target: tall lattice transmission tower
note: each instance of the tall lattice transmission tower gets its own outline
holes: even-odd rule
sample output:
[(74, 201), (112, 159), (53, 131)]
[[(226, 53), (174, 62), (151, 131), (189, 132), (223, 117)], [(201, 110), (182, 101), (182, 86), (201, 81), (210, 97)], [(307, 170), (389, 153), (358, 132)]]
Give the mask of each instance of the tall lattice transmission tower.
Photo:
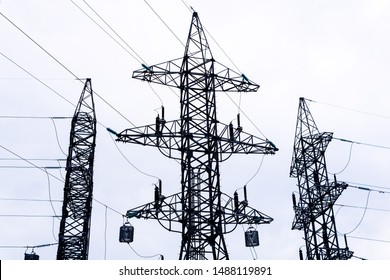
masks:
[(216, 106), (216, 92), (255, 92), (260, 87), (242, 74), (237, 73), (215, 61), (213, 57), (201, 23), (198, 14), (194, 11), (183, 58), (178, 59), (151, 66), (143, 65), (143, 68), (132, 73), (134, 78), (180, 89), (180, 120), (166, 121), (163, 115), (157, 118), (154, 124), (125, 130), (117, 134), (117, 141), (157, 147), (165, 156), (181, 161), (181, 192), (167, 197), (162, 195), (161, 188), (155, 188), (155, 201), (127, 211), (127, 217), (149, 218), (156, 219), (168, 230), (181, 234), (181, 246), (179, 259), (229, 259), (224, 234), (229, 233), (236, 224), (269, 224), (272, 218), (248, 206), (247, 198), (240, 202), (236, 192), (233, 198), (221, 192), (220, 177), (220, 162), (226, 160), (233, 154), (274, 154), (278, 149), (269, 141), (244, 133), (239, 123), (236, 129), (233, 124), (225, 125), (217, 121)]
[[(335, 202), (348, 185), (343, 182), (338, 182), (334, 176), (334, 181), (330, 182), (327, 171), (325, 157), (325, 151), (333, 136), (331, 132), (320, 132), (317, 127), (304, 98), (300, 98), (293, 154), (290, 173), (290, 177), (294, 177), (298, 179), (299, 196), (299, 201), (296, 200), (295, 194), (293, 194), (293, 206), (295, 213), (292, 229), (303, 230), (306, 247), (307, 259), (312, 260), (343, 260), (351, 258), (353, 254), (348, 248), (347, 243), (345, 248), (341, 248), (339, 242), (337, 233), (333, 206)], [(303, 259), (302, 251), (300, 251), (300, 258)]]
[(95, 148), (96, 130), (96, 119), (91, 81), (87, 78), (81, 96), (72, 119), (70, 137), (70, 142), (67, 160), (61, 223), (60, 222), (59, 241), (57, 256), (57, 260), (87, 260), (88, 256), (90, 229), (92, 204), (94, 152)]

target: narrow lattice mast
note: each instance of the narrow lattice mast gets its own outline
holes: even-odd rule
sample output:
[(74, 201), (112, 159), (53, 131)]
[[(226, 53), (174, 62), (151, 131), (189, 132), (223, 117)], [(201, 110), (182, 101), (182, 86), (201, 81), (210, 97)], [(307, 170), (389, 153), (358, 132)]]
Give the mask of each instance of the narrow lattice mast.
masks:
[(69, 150), (67, 159), (62, 214), (59, 235), (59, 242), (57, 254), (57, 259), (62, 260), (83, 260), (88, 259), (89, 239), (92, 207), (93, 175), (94, 154), (96, 134), (96, 120), (91, 80), (87, 79), (73, 117), (71, 126)]
[(248, 79), (245, 75), (237, 73), (215, 61), (210, 50), (205, 34), (197, 13), (193, 13), (190, 30), (183, 58), (151, 66), (143, 65), (143, 69), (133, 72), (133, 78), (174, 87), (180, 89), (180, 120), (166, 122), (164, 115), (157, 117), (155, 124), (125, 130), (117, 135), (117, 141), (158, 147), (161, 152), (170, 158), (174, 158), (181, 161), (181, 192), (165, 198), (158, 189), (154, 202), (127, 211), (127, 217), (150, 218), (158, 219), (168, 230), (180, 233), (182, 237), (179, 259), (229, 259), (224, 236), (227, 231), (227, 225), (248, 224), (263, 224), (272, 222), (272, 218), (256, 210), (249, 207), (246, 199), (240, 202), (221, 192), (220, 177), (220, 162), (230, 157), (231, 153), (254, 154), (274, 154), (277, 149), (271, 142), (245, 133), (240, 125), (234, 129), (233, 124), (225, 125), (217, 121), (216, 108), (216, 91), (254, 92), (260, 87)]
[[(334, 181), (330, 182), (327, 171), (325, 157), (325, 151), (332, 138), (333, 134), (328, 132), (319, 132), (317, 127), (304, 98), (300, 98), (299, 105), (296, 131), (294, 145), (293, 157), (291, 167), (290, 176), (298, 179), (299, 197), (298, 203), (295, 194), (293, 194), (293, 207), (295, 212), (295, 216), (292, 229), (303, 230), (306, 247), (307, 259), (312, 260), (337, 260), (348, 259), (352, 257), (353, 252), (349, 251), (348, 246), (341, 248), (338, 238), (333, 207), (334, 203), (348, 185), (342, 182), (338, 182), (334, 176)], [(303, 255), (300, 250), (300, 258), (303, 259)]]

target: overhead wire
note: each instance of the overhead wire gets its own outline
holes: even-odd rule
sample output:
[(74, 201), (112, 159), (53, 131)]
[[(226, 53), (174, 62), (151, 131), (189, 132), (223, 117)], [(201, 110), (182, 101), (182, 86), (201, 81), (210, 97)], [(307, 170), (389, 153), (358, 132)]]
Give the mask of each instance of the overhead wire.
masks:
[[(22, 70), (33, 78), (39, 82), (47, 88), (53, 92), (68, 103), (74, 107), (76, 107), (76, 105), (70, 101), (58, 92), (44, 82), (42, 80), (35, 76), (30, 72), (21, 66), (13, 60), (4, 54), (0, 51), (0, 55), (1, 55), (13, 64)], [(1, 11), (0, 13), (1, 15)]]
[(371, 210), (375, 211), (390, 212), (390, 209), (387, 209), (373, 208), (360, 206), (348, 205), (336, 203), (335, 202), (334, 206), (344, 207), (348, 208), (363, 209)]
[(356, 144), (368, 146), (378, 148), (390, 150), (390, 147), (386, 146), (379, 145), (367, 143), (357, 142), (358, 141), (349, 140), (341, 138), (333, 137), (333, 139), (338, 140), (344, 142), (346, 142)]
[(16, 201), (33, 202), (58, 202), (62, 203), (64, 201), (62, 200), (57, 200), (51, 199), (53, 200), (45, 199), (39, 199), (23, 198), (8, 198), (0, 197), (0, 200), (7, 201)]
[(34, 245), (24, 245), (26, 246), (20, 245), (0, 245), (0, 248), (7, 249), (9, 248), (14, 249), (18, 249), (23, 248), (27, 249), (32, 248), (39, 248), (53, 246), (58, 245), (58, 243), (52, 243), (48, 244)]
[(143, 1), (147, 4), (147, 5), (160, 20), (168, 29), (181, 44), (182, 46), (186, 47), (185, 45), (175, 33), (168, 25), (153, 8), (146, 0)]
[[(240, 91), (239, 102), (239, 104), (236, 103), (226, 91), (225, 93), (226, 95), (230, 100), (236, 106), (238, 110), (238, 113), (242, 113), (263, 137), (267, 139), (267, 138), (259, 128), (253, 121), (241, 108), (241, 102), (242, 96)], [(231, 58), (222, 47), (205, 27), (202, 28), (206, 31), (207, 35), (208, 34), (218, 47), (224, 54), (236, 69), (239, 73), (242, 73), (238, 66), (237, 66)], [(184, 0), (182, 0), (182, 3), (187, 7), (190, 12), (191, 12), (195, 11), (187, 4), (186, 4)]]
[(158, 254), (152, 255), (147, 256), (139, 254), (130, 244), (131, 243), (127, 243), (130, 248), (138, 257), (143, 258), (153, 258), (158, 257), (162, 259), (163, 259), (163, 255), (162, 254)]
[(108, 259), (107, 258), (107, 227), (108, 223), (107, 210), (108, 210), (107, 206), (105, 206), (104, 223), (104, 260)]
[[(32, 162), (32, 161), (25, 158), (24, 158), (16, 153), (7, 148), (2, 145), (0, 145), (0, 149), (1, 148), (7, 151), (20, 159), (25, 161), (31, 165), (35, 167), (55, 179), (63, 183), (65, 183), (65, 180), (54, 175), (49, 172), (43, 168), (38, 166)], [(124, 214), (123, 214), (111, 207), (100, 201), (95, 198), (93, 198), (93, 200), (104, 206), (109, 207), (107, 208), (111, 210), (116, 213), (117, 213), (122, 216), (124, 216)]]
[(41, 215), (25, 214), (0, 214), (0, 217), (8, 217), (15, 218), (19, 217), (24, 218), (49, 218), (60, 217), (62, 216), (45, 215)]
[(58, 133), (56, 124), (53, 118), (51, 118), (51, 120), (53, 124), (56, 137), (56, 139), (58, 146), (60, 150), (63, 154), (64, 156), (68, 156), (67, 155), (62, 148), (60, 143)]
[(46, 173), (50, 176), (61, 182), (65, 182), (60, 178), (59, 178), (51, 173), (47, 172), (48, 171), (44, 169), (46, 168), (40, 167), (31, 161), (25, 158), (24, 158), (16, 153), (7, 148), (2, 145), (0, 145), (0, 149), (1, 148), (12, 154), (20, 159), (25, 161), (31, 165), (45, 173)]
[(109, 134), (117, 149), (122, 156), (125, 160), (127, 162), (135, 169), (140, 173), (146, 176), (154, 178), (158, 180), (161, 180), (158, 177), (151, 174), (145, 172), (141, 170), (132, 163), (124, 154), (120, 149), (117, 144), (115, 140), (113, 138), (111, 134), (111, 133)]
[(367, 211), (369, 200), (371, 192), (372, 191), (369, 191), (367, 196), (366, 203), (365, 208), (364, 206), (364, 211), (361, 218), (355, 227), (351, 230), (345, 233), (343, 233), (343, 235), (347, 235), (353, 232), (360, 226), (364, 219)]
[[(77, 4), (72, 0), (70, 1), (85, 15), (103, 31), (107, 35), (113, 40), (124, 50), (140, 64), (144, 62), (142, 58), (132, 49), (130, 45), (128, 45), (118, 33), (114, 31), (111, 27), (86, 1), (82, 1), (101, 19), (116, 35), (125, 43), (125, 45), (133, 51), (133, 53), (132, 53), (108, 32), (95, 20)], [(133, 55), (134, 52), (135, 55)]]
[(261, 161), (256, 171), (252, 177), (244, 184), (247, 185), (258, 175), (258, 174), (262, 166), (265, 156), (265, 154), (263, 154)]
[[(8, 57), (0, 52), (1, 56), (2, 55), (14, 64), (31, 76), (38, 81), (44, 85), (53, 92), (69, 103), (73, 106), (76, 107), (76, 105), (71, 102), (58, 92), (52, 88), (50, 87), (38, 78), (22, 67), (16, 63)], [(41, 169), (43, 171), (44, 168), (32, 163), (27, 159), (20, 157), (21, 160), (25, 160), (35, 168)], [(146, 175), (147, 174), (143, 172), (138, 169), (134, 164), (130, 163), (135, 169)], [(102, 126), (107, 129), (107, 127), (100, 122), (97, 122)], [(124, 157), (125, 157), (118, 147), (117, 147), (117, 146), (114, 140), (114, 142), (117, 148)], [(8, 117), (8, 118), (12, 117), (16, 117), (14, 116), (4, 116), (4, 118)], [(14, 153), (2, 146), (0, 146), (1, 147), (7, 150), (12, 153)], [(50, 117), (53, 121), (53, 118), (62, 118), (60, 117)], [(149, 176), (157, 178), (158, 177), (148, 174)], [(56, 136), (59, 142), (57, 131), (56, 132)], [(48, 118), (46, 117), (35, 117), (37, 118)], [(35, 118), (31, 116), (30, 116), (26, 117), (29, 118)], [(50, 176), (55, 176), (50, 173), (49, 172)], [(62, 180), (57, 177), (56, 178), (58, 180)], [(134, 124), (130, 122), (133, 126), (135, 126)], [(64, 154), (65, 155), (66, 155), (62, 149), (61, 149)], [(61, 177), (63, 178), (63, 176), (61, 173)], [(127, 161), (129, 162), (128, 158)]]
[[(379, 189), (390, 190), (390, 187), (377, 186), (377, 185), (362, 183), (346, 181), (344, 181), (354, 187), (356, 187), (352, 185), (364, 186), (367, 187), (371, 187), (371, 190), (375, 190), (373, 188)], [(367, 189), (368, 188), (364, 188), (362, 189)], [(379, 191), (377, 190), (376, 190), (374, 191)], [(363, 188), (359, 188), (361, 189)]]
[(352, 108), (336, 105), (324, 102), (317, 101), (306, 98), (303, 98), (306, 100), (310, 102), (326, 105), (332, 107), (338, 108), (341, 109), (355, 112), (369, 115), (382, 118), (390, 119), (390, 116), (387, 116), (370, 112), (360, 110)]
[(55, 208), (52, 201), (51, 191), (51, 187), (50, 178), (49, 174), (46, 169), (45, 169), (47, 177), (48, 183), (48, 192), (50, 204), (54, 214), (56, 215), (54, 216), (58, 216), (56, 212)]
[[(17, 66), (32, 77), (44, 85), (49, 89), (55, 93), (63, 99), (69, 103), (73, 106), (76, 107), (76, 105), (71, 102), (58, 92), (49, 86), (31, 73), (12, 60), (7, 56), (0, 52), (0, 54), (4, 56), (6, 58), (11, 62)], [(112, 108), (125, 118), (128, 122), (134, 126), (135, 126), (132, 122), (125, 117), (118, 111), (114, 108), (112, 106)], [(100, 122), (97, 122), (105, 128), (108, 128)], [(110, 107), (111, 105), (103, 99)], [(66, 155), (64, 151), (61, 149), (62, 152)], [(73, 75), (74, 75), (73, 72), (69, 72)], [(57, 142), (60, 148), (59, 142), (57, 141)], [(78, 79), (76, 75), (75, 77)], [(57, 137), (56, 135), (57, 139), (58, 140), (58, 136)], [(95, 90), (94, 93), (96, 94)], [(69, 69), (67, 68), (66, 68), (67, 70)], [(137, 168), (136, 168), (137, 170), (139, 169)]]
[(349, 165), (351, 160), (352, 152), (353, 144), (355, 143), (351, 143), (351, 146), (350, 147), (348, 159), (346, 164), (340, 171), (335, 173), (329, 172), (330, 174), (334, 175), (338, 175), (345, 171), (346, 169)]
[[(39, 81), (62, 98), (75, 107), (77, 106), (68, 100), (62, 95), (44, 83), (38, 78), (33, 75), (25, 69), (21, 67), (21, 66), (17, 64), (12, 60), (0, 52), (0, 54), (1, 54), (24, 71), (30, 75), (38, 81)], [(58, 146), (60, 147), (57, 131), (56, 126), (55, 128)], [(101, 122), (97, 122), (105, 128), (107, 129), (107, 126), (103, 125)], [(137, 168), (131, 163), (137, 171), (138, 170), (140, 170)], [(65, 156), (67, 154), (61, 149)], [(8, 118), (12, 116), (4, 116), (5, 118), (8, 117)], [(135, 126), (132, 122), (128, 121), (134, 126)], [(39, 118), (47, 118), (45, 117), (36, 117)], [(117, 146), (118, 150), (120, 149)], [(27, 117), (30, 118), (30, 117), (31, 116)], [(96, 93), (95, 90), (94, 92)], [(39, 166), (34, 166), (37, 167)], [(14, 117), (13, 115), (12, 117)], [(21, 118), (23, 118), (22, 116)], [(142, 171), (141, 173), (143, 173)]]
[(390, 243), (390, 240), (386, 240), (376, 239), (363, 237), (353, 236), (348, 235), (348, 238), (358, 239), (363, 240), (372, 241), (384, 243)]
[(373, 192), (377, 192), (383, 194), (390, 194), (390, 191), (377, 190), (377, 189), (372, 188), (362, 187), (350, 185), (348, 185), (348, 188), (353, 188), (365, 191)]
[(244, 111), (240, 109), (239, 105), (235, 102), (227, 92), (224, 92), (226, 95), (233, 103), (239, 110), (239, 111), (243, 113), (243, 114), (255, 128), (265, 139), (268, 139), (264, 134), (254, 122)]
[[(49, 56), (57, 63), (63, 68), (77, 80), (84, 84), (81, 78), (80, 78), (73, 72), (56, 58), (36, 41), (25, 32), (18, 26), (2, 13), (0, 11), (0, 15), (2, 16), (16, 28), (24, 35)], [(108, 106), (128, 122), (132, 125), (135, 126), (132, 122), (112, 105), (104, 98), (99, 94), (95, 91), (94, 90), (94, 94)], [(54, 92), (57, 92), (48, 86), (42, 81), (36, 77), (19, 65), (17, 64), (2, 53), (0, 51), (0, 54), (16, 65), (28, 74), (34, 78), (39, 81)], [(76, 105), (69, 101), (64, 97), (61, 95), (57, 93), (60, 96), (75, 107), (76, 107)]]

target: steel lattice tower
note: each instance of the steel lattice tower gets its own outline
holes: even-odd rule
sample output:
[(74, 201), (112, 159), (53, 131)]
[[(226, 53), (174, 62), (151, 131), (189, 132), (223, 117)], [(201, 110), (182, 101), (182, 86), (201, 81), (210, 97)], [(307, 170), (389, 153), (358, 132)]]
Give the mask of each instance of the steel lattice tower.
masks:
[(167, 157), (181, 160), (181, 192), (164, 198), (159, 188), (155, 189), (155, 201), (128, 211), (126, 217), (150, 218), (157, 219), (169, 231), (181, 233), (182, 238), (179, 259), (229, 259), (224, 237), (224, 234), (230, 232), (226, 225), (249, 224), (261, 224), (270, 223), (273, 219), (248, 206), (247, 200), (239, 202), (236, 194), (234, 199), (221, 192), (220, 179), (220, 162), (230, 157), (232, 153), (251, 154), (274, 154), (277, 148), (269, 141), (244, 133), (241, 127), (234, 128), (232, 124), (224, 125), (217, 120), (216, 111), (216, 91), (254, 92), (260, 87), (251, 81), (244, 75), (235, 72), (216, 62), (212, 55), (203, 29), (196, 11), (193, 16), (183, 58), (178, 59), (151, 66), (143, 65), (143, 69), (133, 72), (133, 78), (164, 85), (180, 89), (180, 120), (166, 122), (164, 118), (157, 117), (155, 124), (125, 130), (117, 134), (117, 141), (157, 147)]
[(293, 193), (293, 206), (295, 213), (292, 229), (303, 230), (306, 243), (307, 260), (343, 260), (351, 258), (353, 253), (347, 248), (340, 248), (336, 228), (333, 206), (335, 202), (348, 185), (342, 182), (337, 182), (336, 178), (330, 184), (327, 171), (325, 157), (325, 151), (332, 138), (333, 134), (328, 132), (319, 132), (317, 127), (306, 103), (304, 98), (300, 98), (294, 146), (293, 156), (290, 173), (290, 177), (298, 178), (299, 198), (298, 204)]
[(96, 128), (96, 120), (91, 80), (87, 78), (80, 99), (78, 103), (71, 123), (70, 142), (66, 168), (66, 173), (63, 204), (59, 235), (59, 242), (57, 256), (57, 260), (83, 260), (88, 259), (89, 240), (92, 205), (94, 150), (95, 150)]

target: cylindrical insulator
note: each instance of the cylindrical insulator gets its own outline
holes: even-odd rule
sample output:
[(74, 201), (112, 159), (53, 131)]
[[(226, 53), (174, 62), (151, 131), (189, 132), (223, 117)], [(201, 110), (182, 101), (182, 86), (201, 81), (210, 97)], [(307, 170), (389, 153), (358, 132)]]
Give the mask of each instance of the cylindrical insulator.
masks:
[(238, 210), (239, 206), (239, 201), (237, 192), (235, 192), (234, 195), (234, 206), (235, 210)]
[(162, 116), (162, 120), (164, 120), (165, 112), (165, 110), (164, 106), (161, 106)]
[(155, 127), (156, 133), (158, 133), (160, 132), (160, 119), (158, 115), (156, 118), (156, 124), (155, 122), (156, 129)]
[(154, 205), (156, 209), (158, 207), (159, 203), (160, 194), (159, 189), (156, 185), (155, 187), (154, 192), (154, 199), (155, 205)]
[(233, 125), (231, 122), (229, 125), (229, 135), (231, 140), (235, 139), (234, 138), (234, 134)]
[(299, 256), (300, 260), (303, 260), (303, 253), (301, 249), (299, 249)]
[(293, 206), (295, 209), (296, 205), (296, 197), (294, 193), (292, 195)]

